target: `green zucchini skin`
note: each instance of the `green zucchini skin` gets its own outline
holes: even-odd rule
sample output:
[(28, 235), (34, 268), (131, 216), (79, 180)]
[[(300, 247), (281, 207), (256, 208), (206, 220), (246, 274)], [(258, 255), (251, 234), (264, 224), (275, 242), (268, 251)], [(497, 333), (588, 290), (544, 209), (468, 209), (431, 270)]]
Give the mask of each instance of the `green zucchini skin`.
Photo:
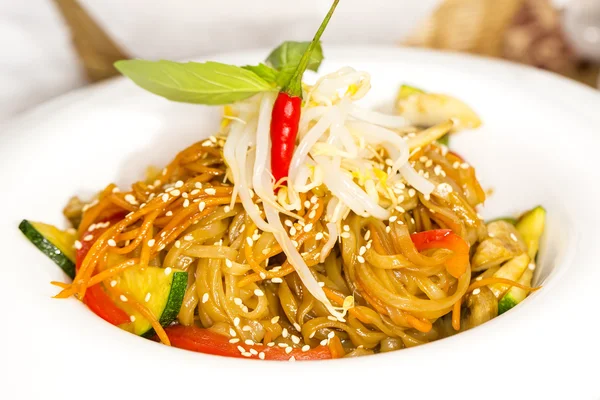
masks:
[(35, 229), (33, 225), (28, 220), (24, 220), (19, 224), (19, 228), (26, 237), (32, 243), (43, 253), (53, 261), (72, 279), (75, 277), (75, 263), (66, 256), (62, 251)]
[[(176, 319), (179, 312), (186, 292), (188, 280), (188, 274), (185, 272), (174, 272), (172, 280), (171, 287), (166, 305), (160, 317), (159, 322), (162, 326), (167, 326)], [(154, 329), (151, 329), (141, 335), (146, 338), (151, 338), (156, 334)]]

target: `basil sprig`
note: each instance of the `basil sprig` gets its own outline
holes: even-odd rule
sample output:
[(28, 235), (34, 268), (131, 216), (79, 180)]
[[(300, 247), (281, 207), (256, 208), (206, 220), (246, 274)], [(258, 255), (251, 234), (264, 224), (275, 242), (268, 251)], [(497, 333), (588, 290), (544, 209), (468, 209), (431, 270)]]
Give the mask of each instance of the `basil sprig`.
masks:
[[(122, 60), (115, 63), (115, 67), (124, 75), (130, 78), (134, 83), (148, 91), (173, 101), (209, 105), (223, 105), (246, 99), (262, 92), (273, 91), (286, 85), (295, 70), (308, 43), (287, 41), (283, 43), (270, 53), (265, 63), (254, 66), (246, 66), (242, 67), (210, 61), (202, 63), (192, 62), (181, 63), (172, 61)], [(323, 59), (322, 49), (320, 44), (312, 56), (308, 68), (316, 72)]]

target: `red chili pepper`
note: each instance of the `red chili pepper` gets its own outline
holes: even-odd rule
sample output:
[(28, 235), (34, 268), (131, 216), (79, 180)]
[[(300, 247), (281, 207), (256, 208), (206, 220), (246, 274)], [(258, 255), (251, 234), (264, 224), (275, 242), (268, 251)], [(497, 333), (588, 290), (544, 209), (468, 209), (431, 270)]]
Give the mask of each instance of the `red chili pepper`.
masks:
[(446, 262), (446, 268), (449, 273), (456, 278), (459, 278), (466, 270), (469, 263), (469, 246), (467, 242), (449, 229), (437, 229), (416, 233), (411, 235), (411, 239), (418, 251), (436, 248), (443, 248), (451, 250), (455, 253)]
[[(88, 287), (83, 300), (90, 310), (103, 319), (116, 326), (130, 322), (128, 314), (118, 307), (106, 293), (102, 287), (101, 283)], [(76, 253), (76, 271), (78, 271), (91, 247), (94, 243), (107, 228), (99, 228), (92, 231), (85, 232), (81, 237), (92, 236), (92, 240), (81, 240), (82, 246)]]
[(288, 176), (289, 169), (295, 145), (298, 129), (301, 111), (302, 99), (302, 77), (308, 65), (311, 55), (327, 25), (339, 1), (335, 0), (309, 46), (304, 53), (297, 67), (288, 84), (279, 93), (273, 107), (270, 131), (270, 135), (272, 144), (271, 149), (271, 170), (276, 182)]
[(228, 338), (208, 330), (194, 326), (188, 326), (177, 325), (164, 328), (171, 342), (172, 346), (179, 348), (197, 352), (230, 357), (245, 358), (240, 351), (239, 346), (243, 347), (247, 352), (251, 349), (256, 350), (257, 355), (253, 355), (249, 358), (258, 358), (258, 352), (263, 352), (266, 360), (289, 360), (293, 355), (296, 360), (308, 360), (331, 359), (332, 357), (330, 350), (327, 346), (319, 346), (305, 352), (299, 349), (295, 349), (288, 353), (281, 347), (271, 347), (263, 345), (258, 345), (248, 346), (241, 342), (237, 343), (230, 343)]

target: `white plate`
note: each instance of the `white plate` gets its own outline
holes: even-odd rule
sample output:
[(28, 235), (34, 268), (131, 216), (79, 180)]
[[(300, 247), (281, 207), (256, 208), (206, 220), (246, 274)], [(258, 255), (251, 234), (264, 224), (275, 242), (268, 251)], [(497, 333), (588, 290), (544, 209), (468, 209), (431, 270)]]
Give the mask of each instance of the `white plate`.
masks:
[[(90, 397), (147, 398), (214, 394), (248, 397), (298, 396), (389, 395), (398, 398), (416, 394), (423, 398), (484, 395), (488, 398), (523, 398), (527, 395), (550, 398), (589, 398), (599, 395), (596, 367), (586, 365), (600, 356), (598, 307), (600, 214), (597, 204), (600, 174), (596, 163), (600, 146), (600, 96), (589, 89), (556, 76), (507, 63), (457, 55), (393, 48), (327, 48), (322, 73), (347, 65), (371, 72), (373, 88), (365, 101), (377, 106), (391, 101), (399, 83), (408, 82), (426, 89), (457, 95), (475, 108), (486, 124), (480, 130), (462, 133), (452, 139), (452, 146), (476, 166), (482, 184), (495, 190), (483, 211), (486, 216), (506, 215), (542, 204), (548, 209), (548, 221), (537, 278), (545, 287), (515, 309), (474, 330), (421, 347), (370, 357), (311, 363), (277, 363), (222, 358), (173, 349), (137, 337), (106, 324), (75, 300), (51, 300), (56, 291), (48, 282), (65, 278), (58, 268), (27, 241), (16, 228), (22, 218), (63, 224), (61, 209), (72, 194), (92, 194), (112, 180), (124, 186), (143, 176), (147, 164), (163, 165), (182, 148), (214, 132), (218, 122), (218, 109), (172, 103), (151, 95), (122, 79), (80, 90), (42, 106), (12, 123), (0, 136), (0, 157), (3, 187), (0, 205), (5, 216), (0, 228), (2, 248), (2, 328), (0, 332), (0, 398), (52, 398), (61, 393), (74, 398), (74, 392)], [(240, 64), (261, 61), (268, 51), (219, 55), (218, 60)]]

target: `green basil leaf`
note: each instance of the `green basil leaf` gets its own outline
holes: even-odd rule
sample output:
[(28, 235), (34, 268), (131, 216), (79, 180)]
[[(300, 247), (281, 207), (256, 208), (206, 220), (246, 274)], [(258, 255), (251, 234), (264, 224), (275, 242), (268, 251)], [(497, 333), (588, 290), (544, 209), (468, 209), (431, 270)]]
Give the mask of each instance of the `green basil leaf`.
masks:
[(277, 82), (277, 77), (278, 73), (275, 69), (265, 64), (261, 63), (255, 66), (248, 65), (241, 67), (253, 72), (261, 78), (267, 82), (274, 84)]
[(236, 66), (213, 62), (198, 63), (194, 62), (180, 63), (169, 61), (123, 60), (115, 63), (115, 67), (124, 75), (128, 77), (141, 87), (153, 93), (173, 101), (211, 105), (221, 105), (243, 100), (261, 92), (275, 90), (270, 84), (253, 72)]
[[(282, 87), (286, 86), (297, 67), (304, 53), (310, 44), (310, 42), (304, 42), (286, 41), (271, 52), (266, 61), (274, 68), (279, 71), (277, 78), (277, 84)], [(308, 70), (317, 71), (323, 59), (323, 53), (320, 41), (311, 55), (307, 68)]]

